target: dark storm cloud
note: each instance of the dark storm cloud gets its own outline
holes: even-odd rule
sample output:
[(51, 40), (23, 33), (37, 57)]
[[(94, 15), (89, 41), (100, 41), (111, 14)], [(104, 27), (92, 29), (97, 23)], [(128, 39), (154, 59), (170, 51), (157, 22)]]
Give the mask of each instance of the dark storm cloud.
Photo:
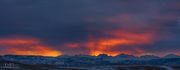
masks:
[[(128, 33), (126, 34), (133, 34), (137, 35), (153, 33), (153, 43), (144, 45), (133, 45), (138, 47), (130, 47), (124, 48), (126, 47), (117, 47), (116, 52), (118, 48), (120, 51), (124, 49), (131, 50), (139, 48), (140, 50), (144, 50), (143, 54), (144, 53), (151, 53), (155, 51), (158, 53), (159, 49), (166, 50), (170, 53), (169, 49), (173, 51), (173, 49), (180, 50), (179, 46), (180, 46), (179, 42), (180, 38), (180, 1), (178, 0), (119, 0), (35, 0), (37, 1), (31, 0), (0, 0), (0, 37), (23, 36), (40, 38), (44, 44), (50, 45), (66, 54), (80, 54), (84, 53), (88, 54), (89, 50), (85, 45), (88, 41), (90, 35), (97, 40), (104, 38), (103, 39), (115, 38), (114, 35), (108, 35), (115, 30), (116, 33), (123, 31)], [(79, 44), (80, 47), (73, 49), (65, 45), (70, 43), (74, 43)], [(114, 49), (108, 49), (113, 50)], [(118, 45), (121, 46), (123, 45)]]
[(54, 1), (45, 0), (41, 1), (41, 0), (34, 1), (30, 0), (21, 0), (17, 1), (9, 0), (2, 0), (1, 3), (1, 23), (0, 27), (2, 31), (1, 30), (1, 35), (29, 35), (46, 38), (59, 39), (78, 39), (76, 38), (81, 37), (83, 38), (86, 34), (86, 25), (83, 23), (86, 23), (82, 20), (83, 16), (83, 7), (81, 2), (79, 1), (66, 1), (52, 0)]

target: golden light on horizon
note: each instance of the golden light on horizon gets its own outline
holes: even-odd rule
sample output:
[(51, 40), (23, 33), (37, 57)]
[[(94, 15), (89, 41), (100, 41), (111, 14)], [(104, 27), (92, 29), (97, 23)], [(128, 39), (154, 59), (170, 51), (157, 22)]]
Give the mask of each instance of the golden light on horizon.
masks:
[[(89, 40), (86, 45), (87, 45), (87, 47), (90, 51), (89, 55), (97, 56), (101, 54), (106, 54), (110, 56), (115, 56), (123, 53), (128, 54), (132, 54), (139, 55), (145, 52), (141, 49), (136, 47), (133, 47), (133, 45), (150, 44), (151, 44), (153, 37), (153, 33), (135, 33), (127, 32), (119, 30), (118, 30), (116, 31), (109, 32), (110, 35), (114, 37), (112, 38), (102, 38), (96, 39), (91, 36), (90, 38), (89, 36)], [(127, 49), (126, 51), (126, 48), (134, 48), (132, 49)], [(120, 50), (117, 50), (118, 49)]]
[(61, 52), (51, 48), (50, 47), (45, 45), (41, 43), (40, 42), (38, 39), (34, 39), (18, 38), (7, 38), (9, 39), (2, 38), (4, 39), (0, 39), (0, 47), (5, 49), (2, 50), (4, 51), (0, 51), (1, 53), (0, 52), (1, 56), (3, 54), (7, 54), (22, 55), (27, 55), (42, 56), (51, 56), (53, 57), (58, 56), (63, 54)]

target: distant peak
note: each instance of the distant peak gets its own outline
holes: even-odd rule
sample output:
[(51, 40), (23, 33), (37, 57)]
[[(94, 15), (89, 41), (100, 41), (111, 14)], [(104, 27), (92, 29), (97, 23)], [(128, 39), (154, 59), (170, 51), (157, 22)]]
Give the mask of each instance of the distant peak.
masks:
[(163, 57), (165, 58), (180, 58), (180, 56), (175, 54), (169, 54), (165, 56)]

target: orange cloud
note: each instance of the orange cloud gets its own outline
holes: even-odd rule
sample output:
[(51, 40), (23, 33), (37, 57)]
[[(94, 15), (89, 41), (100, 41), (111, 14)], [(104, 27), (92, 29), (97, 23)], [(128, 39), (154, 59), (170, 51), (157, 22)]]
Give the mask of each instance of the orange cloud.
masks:
[[(115, 56), (122, 53), (130, 54), (139, 55), (145, 52), (142, 49), (135, 47), (132, 46), (137, 45), (148, 44), (152, 43), (153, 39), (153, 33), (149, 32), (139, 33), (128, 32), (120, 30), (112, 30), (114, 31), (107, 32), (105, 32), (113, 37), (111, 38), (102, 38), (96, 39), (92, 37), (94, 36), (90, 36), (89, 39), (88, 43), (86, 44), (88, 49), (90, 50), (90, 55), (96, 56), (100, 54), (107, 54), (113, 56)], [(127, 49), (126, 51), (126, 48), (133, 48), (131, 49)], [(125, 48), (123, 49), (118, 49), (120, 48)]]
[(4, 39), (0, 39), (0, 48), (2, 48), (0, 52), (1, 52), (1, 55), (8, 54), (24, 55), (31, 55), (46, 56), (58, 56), (62, 54), (58, 51), (51, 48), (48, 48), (50, 47), (42, 44), (41, 44), (39, 40), (38, 39), (34, 39), (30, 38), (32, 39), (24, 38), (10, 38), (6, 39), (8, 38), (2, 38)]

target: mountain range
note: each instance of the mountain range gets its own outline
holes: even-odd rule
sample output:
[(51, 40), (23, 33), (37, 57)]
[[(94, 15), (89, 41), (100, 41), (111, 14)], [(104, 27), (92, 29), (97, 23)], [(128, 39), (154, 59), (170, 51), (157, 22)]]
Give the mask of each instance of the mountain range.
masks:
[(100, 54), (102, 55), (96, 56), (82, 55), (78, 55), (72, 56), (64, 55), (56, 57), (52, 57), (36, 56), (14, 55), (5, 55), (0, 57), (0, 61), (12, 61), (21, 63), (30, 64), (43, 64), (54, 65), (71, 66), (81, 66), (98, 65), (145, 65), (143, 64), (150, 65), (180, 65), (180, 56), (173, 54), (169, 54), (163, 57), (159, 57), (154, 55), (149, 55), (137, 56), (125, 54), (121, 54), (116, 56), (109, 56), (105, 54)]

